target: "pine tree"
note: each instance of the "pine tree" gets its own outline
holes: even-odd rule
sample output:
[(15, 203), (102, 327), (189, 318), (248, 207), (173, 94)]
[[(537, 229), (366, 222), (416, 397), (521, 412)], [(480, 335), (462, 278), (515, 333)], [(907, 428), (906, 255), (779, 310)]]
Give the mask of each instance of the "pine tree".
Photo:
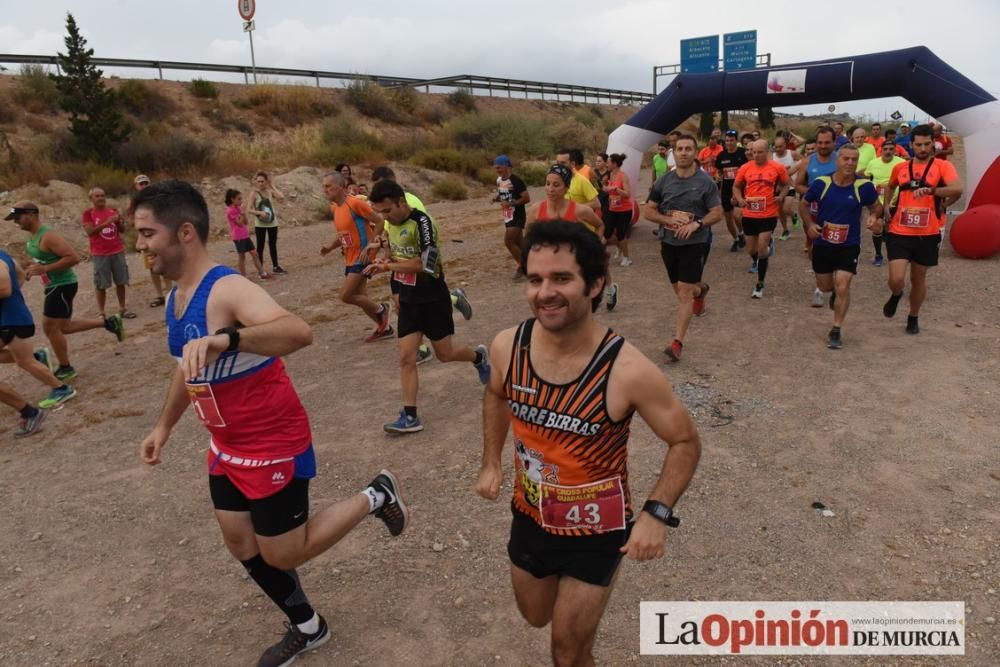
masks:
[(728, 110), (723, 110), (720, 114), (720, 118), (719, 127), (723, 133), (730, 129), (729, 120), (729, 114)]
[(706, 139), (707, 140), (714, 128), (714, 116), (713, 112), (701, 112), (699, 126), (699, 133), (702, 139)]
[(110, 162), (116, 147), (127, 139), (129, 130), (117, 108), (117, 100), (114, 92), (105, 88), (102, 80), (103, 72), (92, 63), (93, 49), (86, 48), (86, 41), (80, 33), (73, 15), (68, 13), (66, 22), (67, 32), (65, 39), (67, 54), (57, 53), (61, 74), (53, 77), (60, 94), (60, 107), (70, 115), (70, 129), (74, 139), (73, 151), (77, 157), (102, 162)]
[(764, 106), (758, 108), (758, 122), (761, 129), (773, 129), (775, 126), (775, 118), (773, 110), (771, 107), (762, 107)]

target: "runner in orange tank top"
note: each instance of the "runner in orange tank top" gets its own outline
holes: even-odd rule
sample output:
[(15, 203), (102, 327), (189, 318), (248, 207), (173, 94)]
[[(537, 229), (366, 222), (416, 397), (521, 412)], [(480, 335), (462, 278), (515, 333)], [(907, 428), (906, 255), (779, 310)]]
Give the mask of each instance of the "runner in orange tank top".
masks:
[(886, 237), (886, 246), (889, 263), (889, 286), (891, 294), (883, 309), (885, 317), (890, 318), (894, 316), (904, 291), (907, 267), (910, 271), (910, 310), (905, 332), (912, 335), (919, 334), (918, 314), (926, 295), (926, 279), (928, 268), (938, 265), (938, 252), (946, 217), (946, 207), (958, 200), (963, 191), (963, 184), (951, 162), (933, 157), (934, 146), (933, 129), (928, 125), (919, 125), (910, 134), (914, 159), (896, 166), (892, 173), (884, 200), (890, 203), (898, 190), (899, 194), (897, 208), (892, 217)]
[[(660, 369), (613, 331), (596, 323), (592, 314), (599, 304), (607, 260), (602, 243), (575, 224), (559, 221), (529, 226), (521, 261), (527, 277), (527, 296), (535, 318), (497, 334), (489, 354), (506, 373), (492, 373), (484, 399), (484, 453), (476, 493), (495, 501), (502, 485), (502, 450), (509, 428), (514, 427), (514, 477), (513, 519), (508, 547), (514, 593), (521, 614), (534, 627), (552, 624), (551, 649), (554, 664), (593, 664), (592, 650), (595, 633), (612, 589), (617, 568), (624, 554), (640, 562), (663, 557), (668, 527), (680, 525), (672, 509), (693, 476), (700, 454), (700, 441), (693, 422)], [(645, 501), (632, 499), (628, 478), (627, 451), (631, 420), (636, 411), (669, 449), (659, 478)]]

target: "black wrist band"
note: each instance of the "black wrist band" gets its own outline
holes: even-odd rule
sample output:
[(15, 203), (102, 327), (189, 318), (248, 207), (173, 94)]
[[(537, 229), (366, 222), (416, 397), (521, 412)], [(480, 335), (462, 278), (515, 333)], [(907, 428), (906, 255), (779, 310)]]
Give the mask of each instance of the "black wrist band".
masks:
[(227, 347), (226, 352), (236, 351), (238, 348), (240, 340), (240, 335), (238, 330), (234, 325), (229, 327), (225, 327), (216, 331), (216, 335), (225, 334), (229, 337), (229, 343)]

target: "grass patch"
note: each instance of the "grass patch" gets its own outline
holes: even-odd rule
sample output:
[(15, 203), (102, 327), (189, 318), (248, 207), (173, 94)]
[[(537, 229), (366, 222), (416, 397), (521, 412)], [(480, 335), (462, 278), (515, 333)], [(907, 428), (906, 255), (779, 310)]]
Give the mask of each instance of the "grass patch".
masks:
[(551, 154), (555, 147), (551, 132), (546, 122), (540, 119), (502, 114), (465, 114), (447, 123), (444, 129), (454, 145), (460, 148), (484, 150), (489, 153), (497, 154), (501, 153), (537, 157)]
[(528, 186), (544, 186), (549, 167), (542, 163), (529, 163), (521, 163), (514, 171)]
[(320, 127), (321, 148), (317, 156), (321, 162), (328, 164), (339, 162), (346, 162), (350, 164), (380, 159), (384, 148), (384, 143), (380, 137), (363, 129), (356, 124), (343, 118), (325, 120)]
[(450, 201), (464, 200), (468, 198), (468, 191), (462, 179), (456, 176), (449, 175), (441, 178), (434, 183), (432, 189), (432, 194), (436, 199), (452, 200)]
[(447, 103), (454, 108), (464, 113), (474, 112), (476, 109), (476, 102), (475, 97), (471, 89), (459, 87), (446, 97)]
[(118, 147), (116, 154), (118, 163), (124, 168), (138, 172), (165, 172), (177, 175), (196, 171), (210, 164), (215, 150), (211, 143), (198, 139), (186, 133), (170, 129), (166, 133), (158, 135), (147, 133), (133, 135), (128, 142)]
[(18, 81), (12, 92), (12, 98), (21, 108), (30, 113), (40, 113), (53, 114), (57, 112), (59, 107), (59, 94), (54, 81), (49, 76), (44, 67), (38, 64), (23, 64), (19, 71)]
[(363, 115), (391, 123), (400, 123), (405, 121), (405, 114), (396, 107), (394, 101), (384, 89), (373, 81), (368, 79), (352, 80), (346, 89), (348, 102)]
[(116, 98), (123, 109), (143, 120), (149, 120), (165, 118), (174, 112), (176, 108), (175, 102), (158, 90), (151, 87), (143, 81), (135, 79), (129, 79), (121, 82), (115, 90)]
[(465, 175), (472, 177), (478, 177), (479, 169), (489, 165), (489, 157), (484, 151), (462, 151), (452, 148), (436, 148), (422, 150), (412, 155), (409, 162), (429, 169)]
[(251, 87), (245, 96), (234, 101), (234, 105), (253, 110), (262, 115), (272, 117), (285, 124), (298, 124), (321, 117), (335, 115), (340, 111), (334, 102), (322, 95), (319, 89), (304, 85), (259, 84)]
[(194, 97), (204, 99), (217, 99), (219, 95), (219, 89), (214, 83), (200, 78), (196, 78), (189, 83), (188, 90)]
[(5, 134), (0, 131), (0, 190), (10, 190), (32, 184), (46, 185), (56, 174), (54, 163), (49, 159), (44, 142), (32, 142), (32, 147), (26, 152), (15, 151), (9, 143)]

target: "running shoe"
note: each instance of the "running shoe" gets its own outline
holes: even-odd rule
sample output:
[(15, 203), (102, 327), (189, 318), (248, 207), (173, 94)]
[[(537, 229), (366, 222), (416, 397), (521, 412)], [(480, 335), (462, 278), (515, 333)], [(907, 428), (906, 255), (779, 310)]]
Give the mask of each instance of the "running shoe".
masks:
[(119, 314), (122, 318), (127, 319), (135, 319), (137, 316), (137, 314), (127, 309), (122, 309)]
[(474, 365), (478, 373), (480, 383), (485, 385), (489, 382), (491, 371), (491, 367), (488, 353), (488, 349), (484, 344), (480, 344), (475, 348), (475, 352), (481, 355), (482, 360)]
[(829, 301), (829, 307), (831, 310), (835, 310), (836, 294), (834, 290), (831, 294)]
[(418, 432), (424, 429), (419, 417), (409, 417), (403, 409), (398, 418), (393, 422), (382, 425), (385, 432), (393, 434), (404, 434)]
[(790, 237), (790, 231), (786, 229), (786, 230), (783, 231), (779, 237), (780, 240), (784, 241), (789, 239)]
[(38, 407), (45, 409), (50, 409), (59, 406), (76, 396), (77, 393), (75, 389), (69, 385), (63, 385), (63, 386), (52, 390), (47, 398), (40, 401)]
[(701, 287), (701, 294), (693, 299), (692, 306), (693, 315), (701, 317), (705, 311), (705, 297), (709, 291), (710, 287), (707, 283), (703, 283)]
[(279, 275), (283, 275), (288, 274), (286, 270), (279, 266), (274, 266), (271, 273)]
[(883, 307), (883, 313), (886, 318), (892, 318), (896, 313), (900, 299), (902, 298), (903, 292), (897, 295), (891, 295)]
[(734, 253), (739, 251), (740, 246), (738, 240), (734, 240), (731, 245), (730, 248), (730, 252)]
[(105, 317), (104, 325), (107, 330), (115, 334), (116, 338), (120, 342), (124, 340), (125, 335), (123, 319), (121, 314), (115, 314), (106, 318)]
[(262, 280), (269, 280), (273, 279), (273, 278), (272, 274), (265, 272), (261, 272), (258, 277)]
[(917, 316), (908, 316), (907, 321), (906, 329), (906, 333), (912, 335), (916, 335), (920, 333), (920, 330)]
[(876, 267), (882, 267), (884, 264), (884, 258), (881, 256), (877, 256), (872, 260), (872, 265)]
[(404, 531), (408, 523), (408, 510), (402, 498), (401, 488), (399, 482), (392, 472), (383, 468), (369, 486), (384, 494), (385, 499), (381, 507), (374, 512), (375, 516), (384, 522), (390, 533), (393, 537), (398, 536)]
[(819, 288), (815, 288), (814, 291), (811, 303), (811, 306), (815, 308), (821, 308), (824, 303), (824, 297), (823, 293)]
[(468, 299), (466, 294), (462, 288), (456, 288), (451, 290), (451, 295), (453, 298), (453, 307), (460, 312), (465, 320), (470, 320), (473, 314), (471, 303)]
[(613, 311), (618, 302), (618, 287), (617, 283), (612, 283), (611, 287), (605, 289), (606, 307), (607, 311)]
[(416, 365), (420, 365), (429, 361), (433, 358), (433, 353), (430, 348), (426, 345), (419, 345), (417, 352), (417, 358)]
[(48, 368), (51, 372), (55, 373), (57, 367), (53, 358), (48, 348), (44, 346), (41, 347), (33, 353), (34, 358), (40, 363)]
[(773, 236), (769, 239), (768, 248), (768, 257), (772, 257), (775, 253), (774, 237)]
[(670, 360), (672, 362), (678, 362), (681, 357), (683, 345), (678, 339), (674, 339), (668, 347), (664, 349), (664, 352)]
[(25, 437), (38, 432), (42, 430), (42, 424), (47, 414), (46, 410), (41, 409), (37, 409), (35, 416), (20, 420), (20, 426), (15, 432), (15, 437), (20, 438)]
[(793, 228), (798, 229), (801, 227), (801, 222), (799, 217), (797, 213), (793, 215)]
[(383, 302), (379, 304), (378, 317), (378, 323), (377, 325), (379, 332), (389, 327), (389, 320), (391, 312), (391, 306), (389, 302)]
[(611, 260), (618, 260), (621, 255), (621, 251), (619, 247), (615, 246), (611, 256)]
[(828, 349), (841, 349), (843, 346), (840, 330), (831, 330), (828, 336)]
[(753, 261), (747, 272), (751, 274), (756, 274), (758, 270), (757, 263), (757, 261)]
[(620, 266), (624, 267), (628, 267), (632, 265), (633, 265), (633, 260), (630, 259), (632, 258), (627, 257), (623, 257), (620, 262)]
[(746, 240), (745, 235), (741, 234), (740, 233), (737, 240), (739, 249), (740, 248), (745, 248), (746, 244)]
[(387, 339), (394, 337), (395, 332), (392, 326), (386, 326), (385, 329), (380, 330), (378, 328), (369, 335), (365, 340), (366, 343), (371, 343)]
[(314, 650), (327, 642), (331, 636), (328, 625), (323, 617), (319, 616), (320, 626), (316, 633), (310, 635), (302, 632), (294, 625), (287, 621), (283, 622), (287, 632), (280, 641), (267, 649), (257, 663), (257, 667), (284, 667), (294, 662), (297, 656), (307, 651)]
[(764, 283), (758, 282), (752, 292), (751, 297), (754, 299), (759, 299), (763, 298), (764, 292)]
[(57, 379), (64, 382), (78, 376), (77, 371), (70, 364), (65, 366), (60, 366), (53, 372)]

